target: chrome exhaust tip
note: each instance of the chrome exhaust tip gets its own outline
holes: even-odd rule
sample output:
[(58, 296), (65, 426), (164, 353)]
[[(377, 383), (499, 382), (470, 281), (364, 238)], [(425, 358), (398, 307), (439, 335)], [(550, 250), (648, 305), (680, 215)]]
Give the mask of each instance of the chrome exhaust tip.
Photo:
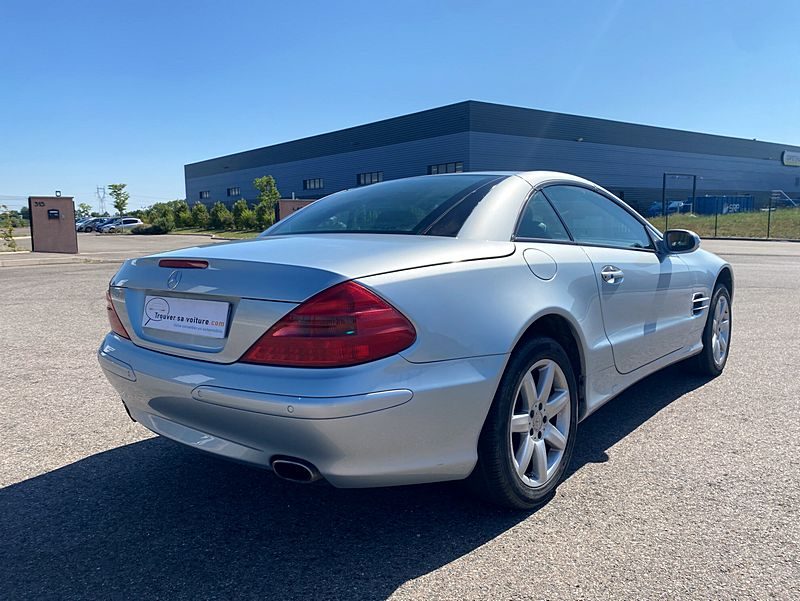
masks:
[(273, 471), (279, 478), (299, 483), (310, 483), (320, 479), (321, 475), (317, 469), (311, 464), (303, 460), (292, 458), (277, 458), (272, 460), (271, 465)]

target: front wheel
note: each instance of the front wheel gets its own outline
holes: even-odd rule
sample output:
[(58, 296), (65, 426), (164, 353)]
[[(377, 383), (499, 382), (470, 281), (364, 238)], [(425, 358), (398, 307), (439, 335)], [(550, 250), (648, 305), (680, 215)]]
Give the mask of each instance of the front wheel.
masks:
[(547, 502), (566, 472), (574, 448), (577, 426), (577, 386), (571, 363), (562, 347), (551, 338), (533, 338), (514, 353), (503, 377), (481, 433), (478, 446), (478, 462), (470, 477), (470, 483), (478, 494), (493, 503), (519, 509), (530, 509)]
[(731, 339), (732, 321), (730, 292), (724, 284), (718, 284), (715, 288), (711, 300), (706, 324), (703, 331), (703, 351), (694, 358), (694, 369), (703, 376), (718, 377), (724, 369), (728, 358)]

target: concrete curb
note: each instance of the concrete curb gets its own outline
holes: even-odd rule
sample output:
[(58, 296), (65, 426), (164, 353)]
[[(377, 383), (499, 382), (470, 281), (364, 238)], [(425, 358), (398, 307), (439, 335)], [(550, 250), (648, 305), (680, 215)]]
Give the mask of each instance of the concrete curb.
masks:
[[(178, 236), (176, 235), (185, 236), (206, 237), (214, 239), (214, 234), (207, 234), (194, 232), (190, 233), (186, 232), (179, 232), (171, 231), (168, 235)], [(137, 234), (132, 234), (135, 235)], [(155, 234), (158, 235), (160, 234)]]
[(769, 238), (743, 237), (723, 237), (701, 237), (701, 240), (712, 240), (735, 241), (765, 242), (783, 242), (800, 243), (800, 239), (784, 238), (777, 238), (773, 237)]
[(37, 257), (26, 259), (4, 260), (0, 259), (0, 268), (5, 267), (20, 267), (49, 265), (82, 264), (97, 264), (122, 263), (126, 259), (113, 259), (93, 258), (76, 256), (74, 257)]

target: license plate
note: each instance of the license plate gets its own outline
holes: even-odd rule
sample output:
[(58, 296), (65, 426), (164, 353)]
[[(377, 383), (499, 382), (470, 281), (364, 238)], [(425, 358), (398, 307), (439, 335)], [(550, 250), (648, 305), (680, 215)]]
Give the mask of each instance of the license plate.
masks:
[(182, 298), (154, 296), (146, 295), (142, 320), (142, 327), (166, 331), (215, 338), (224, 338), (229, 317), (229, 303), (225, 302), (198, 300)]

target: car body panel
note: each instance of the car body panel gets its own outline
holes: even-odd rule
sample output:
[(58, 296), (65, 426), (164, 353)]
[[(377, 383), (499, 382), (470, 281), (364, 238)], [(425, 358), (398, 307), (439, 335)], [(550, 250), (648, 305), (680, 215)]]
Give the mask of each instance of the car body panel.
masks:
[[(334, 369), (295, 369), (244, 364), (222, 365), (167, 355), (141, 348), (111, 333), (102, 344), (98, 358), (107, 377), (120, 394), (132, 418), (153, 431), (204, 451), (267, 468), (273, 455), (299, 456), (314, 464), (333, 485), (350, 487), (396, 485), (466, 478), (476, 462), (478, 437), (505, 363), (505, 355), (438, 362), (418, 367), (397, 356), (359, 366)], [(285, 399), (285, 416), (276, 415), (270, 410), (255, 411), (195, 400), (192, 391), (221, 383), (234, 383), (242, 393), (260, 390), (272, 406), (277, 396)], [(396, 406), (366, 412), (354, 405), (345, 416), (334, 399), (394, 390), (413, 390), (413, 398)], [(295, 418), (287, 409), (312, 397), (326, 413), (320, 412), (316, 419)], [(117, 375), (120, 365), (128, 365), (136, 381)]]
[[(375, 274), (435, 265), (506, 256), (514, 252), (515, 246), (509, 241), (472, 240), (457, 238), (420, 236), (397, 234), (298, 234), (289, 236), (260, 237), (256, 239), (189, 248), (157, 254), (154, 258), (202, 258), (212, 260), (223, 259), (252, 263), (264, 263), (318, 270), (338, 274), (347, 279), (351, 279)], [(305, 301), (296, 295), (291, 298), (273, 298), (273, 300)]]
[[(689, 323), (693, 318), (691, 308), (693, 280), (685, 263), (677, 255), (660, 255), (653, 251), (584, 246), (583, 250), (593, 263), (597, 286), (600, 295), (604, 328), (611, 342), (616, 365), (620, 373), (627, 373), (683, 347), (689, 332)], [(603, 280), (602, 270), (609, 267), (618, 268), (623, 274), (622, 280), (611, 282)]]

